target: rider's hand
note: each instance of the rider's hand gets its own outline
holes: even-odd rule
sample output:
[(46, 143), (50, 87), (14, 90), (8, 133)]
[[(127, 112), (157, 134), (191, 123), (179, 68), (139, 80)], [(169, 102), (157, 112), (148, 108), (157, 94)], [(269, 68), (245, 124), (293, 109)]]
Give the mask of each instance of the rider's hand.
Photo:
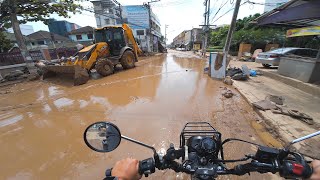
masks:
[(141, 176), (138, 172), (139, 166), (139, 161), (135, 159), (127, 158), (117, 162), (113, 168), (111, 173), (113, 177), (118, 177), (119, 180), (137, 180), (141, 178)]
[(313, 169), (313, 173), (310, 179), (313, 180), (320, 180), (320, 162), (319, 160), (316, 160), (312, 161), (311, 165)]

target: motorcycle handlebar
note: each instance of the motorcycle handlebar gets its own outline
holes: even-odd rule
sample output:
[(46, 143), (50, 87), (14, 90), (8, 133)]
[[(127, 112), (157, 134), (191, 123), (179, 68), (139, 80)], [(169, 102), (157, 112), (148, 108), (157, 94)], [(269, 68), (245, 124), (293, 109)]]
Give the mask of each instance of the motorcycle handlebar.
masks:
[[(307, 164), (302, 163), (288, 160), (284, 160), (281, 165), (277, 163), (271, 164), (259, 162), (255, 160), (249, 163), (241, 164), (236, 166), (232, 169), (221, 169), (216, 171), (216, 175), (229, 175), (231, 174), (240, 176), (248, 173), (253, 172), (265, 173), (270, 172), (274, 173), (279, 172), (280, 176), (286, 178), (290, 178), (290, 179), (299, 177), (304, 178), (309, 178), (313, 172), (311, 167)], [(140, 175), (145, 175), (146, 177), (150, 174), (154, 173), (156, 166), (154, 158), (149, 158), (139, 162), (139, 169), (138, 171)], [(175, 161), (171, 161), (170, 163), (166, 163), (167, 165), (166, 169), (171, 169), (177, 172), (181, 172), (190, 173), (191, 171), (187, 169), (182, 167), (182, 165)], [(106, 177), (111, 176), (112, 167), (111, 169), (106, 170)]]

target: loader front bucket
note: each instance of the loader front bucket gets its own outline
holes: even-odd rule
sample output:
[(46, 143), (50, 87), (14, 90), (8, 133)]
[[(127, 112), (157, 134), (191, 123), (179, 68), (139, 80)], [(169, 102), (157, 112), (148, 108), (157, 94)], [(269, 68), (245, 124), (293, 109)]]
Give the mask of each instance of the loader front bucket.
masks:
[(83, 68), (77, 65), (72, 66), (58, 65), (47, 65), (49, 66), (45, 66), (44, 69), (43, 79), (57, 75), (61, 75), (64, 78), (72, 77), (73, 79), (74, 85), (76, 86), (84, 84), (89, 80), (89, 75), (86, 69)]

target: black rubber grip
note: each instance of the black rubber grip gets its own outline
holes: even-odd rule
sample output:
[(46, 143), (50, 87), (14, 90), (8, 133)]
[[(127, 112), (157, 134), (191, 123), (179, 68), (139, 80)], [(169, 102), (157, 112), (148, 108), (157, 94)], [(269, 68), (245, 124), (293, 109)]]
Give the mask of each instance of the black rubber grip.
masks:
[(105, 172), (105, 176), (108, 177), (109, 176), (113, 176), (111, 175), (112, 169), (111, 167), (109, 170), (108, 168)]

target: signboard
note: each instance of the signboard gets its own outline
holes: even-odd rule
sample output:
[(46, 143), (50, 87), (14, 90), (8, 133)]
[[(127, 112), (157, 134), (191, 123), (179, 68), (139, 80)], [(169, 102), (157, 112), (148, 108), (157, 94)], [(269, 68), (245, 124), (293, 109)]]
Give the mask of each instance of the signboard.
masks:
[(293, 29), (288, 30), (286, 36), (289, 37), (307, 36), (314, 35), (320, 35), (320, 26), (313, 26), (309, 27)]
[(149, 16), (148, 9), (145, 7), (141, 5), (135, 5), (131, 6), (124, 6), (123, 9), (123, 14), (124, 18), (126, 18), (130, 27), (133, 29), (145, 29), (149, 28)]

